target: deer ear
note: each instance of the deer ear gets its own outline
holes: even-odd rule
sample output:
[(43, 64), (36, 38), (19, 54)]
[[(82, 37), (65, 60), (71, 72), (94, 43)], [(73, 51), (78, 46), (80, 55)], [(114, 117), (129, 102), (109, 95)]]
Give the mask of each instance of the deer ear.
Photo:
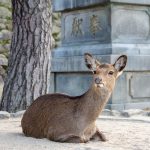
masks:
[(93, 72), (95, 72), (97, 68), (98, 65), (99, 67), (100, 63), (100, 62), (92, 57), (92, 55), (88, 53), (86, 53), (84, 54), (85, 62), (85, 63), (88, 69), (89, 69)]
[(127, 56), (125, 55), (123, 55), (119, 57), (116, 61), (113, 66), (115, 67), (118, 72), (118, 76), (121, 75), (127, 63)]

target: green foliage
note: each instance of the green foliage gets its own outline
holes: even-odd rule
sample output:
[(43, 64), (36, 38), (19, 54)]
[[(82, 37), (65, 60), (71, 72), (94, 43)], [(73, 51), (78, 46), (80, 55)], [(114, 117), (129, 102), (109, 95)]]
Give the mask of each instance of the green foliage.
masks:
[(5, 7), (6, 8), (10, 11), (12, 11), (12, 8), (7, 5), (0, 2), (0, 7)]
[(0, 44), (3, 46), (10, 43), (10, 40), (2, 40), (1, 39)]

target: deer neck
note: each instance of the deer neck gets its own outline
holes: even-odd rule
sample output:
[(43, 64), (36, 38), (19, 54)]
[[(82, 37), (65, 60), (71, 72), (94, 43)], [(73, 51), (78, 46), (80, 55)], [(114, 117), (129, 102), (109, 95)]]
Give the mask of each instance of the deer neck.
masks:
[(79, 106), (81, 106), (80, 110), (82, 111), (84, 117), (85, 116), (88, 120), (88, 121), (92, 121), (96, 120), (99, 115), (107, 102), (111, 94), (111, 90), (110, 92), (109, 90), (105, 88), (97, 89), (98, 88), (94, 86), (90, 86), (92, 87), (84, 94), (84, 98), (81, 101), (81, 105)]

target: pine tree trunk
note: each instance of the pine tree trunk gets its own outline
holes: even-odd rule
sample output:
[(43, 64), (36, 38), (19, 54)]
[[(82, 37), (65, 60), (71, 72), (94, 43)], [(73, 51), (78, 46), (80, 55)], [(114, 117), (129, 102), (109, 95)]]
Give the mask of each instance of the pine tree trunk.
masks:
[(50, 67), (50, 60), (51, 38), (51, 18), (52, 14), (51, 9), (51, 1), (49, 0), (12, 0), (12, 4), (13, 12), (12, 11), (13, 19), (13, 33), (9, 59), (8, 66), (8, 74), (5, 83), (3, 93), (1, 106), (0, 110), (5, 110), (9, 112), (15, 112), (19, 110), (23, 110), (27, 108), (33, 101), (35, 99), (39, 96), (48, 92), (49, 87), (49, 81), (50, 75), (49, 71)]

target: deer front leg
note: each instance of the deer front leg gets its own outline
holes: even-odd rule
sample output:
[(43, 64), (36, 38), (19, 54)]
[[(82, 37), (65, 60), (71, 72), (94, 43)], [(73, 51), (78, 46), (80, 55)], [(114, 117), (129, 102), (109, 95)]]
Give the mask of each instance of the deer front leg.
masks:
[(65, 134), (67, 135), (61, 135), (57, 137), (53, 138), (55, 139), (50, 138), (48, 139), (58, 142), (72, 143), (84, 143), (89, 142), (84, 138), (79, 136), (73, 135), (69, 135)]
[(84, 139), (80, 137), (76, 136), (71, 136), (73, 137), (70, 137), (63, 142), (72, 143), (84, 143), (89, 142)]
[(91, 138), (91, 140), (98, 141), (99, 141), (99, 140), (104, 142), (107, 141), (107, 140), (104, 134), (100, 131), (99, 131), (98, 127), (95, 133)]

